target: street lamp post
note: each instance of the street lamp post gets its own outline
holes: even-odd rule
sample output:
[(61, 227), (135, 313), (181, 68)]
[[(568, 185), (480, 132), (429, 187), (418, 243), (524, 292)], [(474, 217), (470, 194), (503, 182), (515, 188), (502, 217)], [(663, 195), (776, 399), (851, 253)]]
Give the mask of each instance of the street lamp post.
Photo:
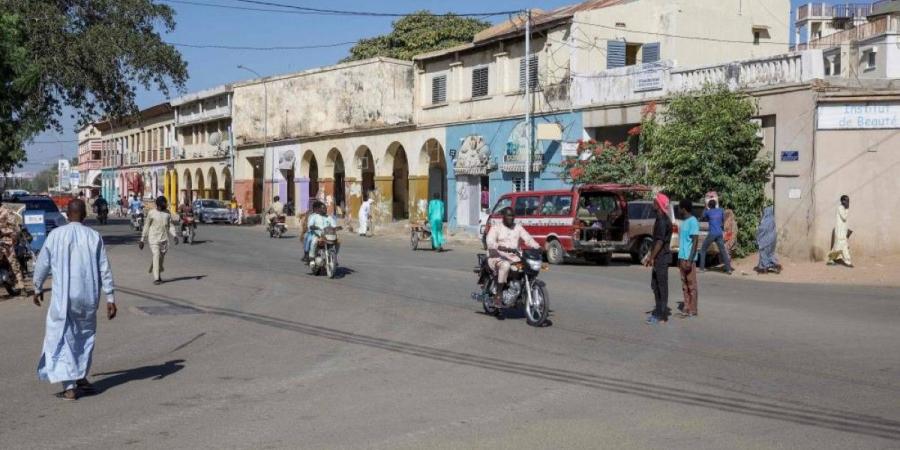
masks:
[[(263, 167), (265, 167), (265, 162), (268, 157), (268, 148), (267, 144), (268, 138), (268, 103), (267, 82), (264, 77), (254, 70), (242, 65), (237, 65), (238, 69), (242, 69), (248, 71), (261, 79), (264, 89), (264, 134), (263, 138), (264, 156)], [(272, 155), (271, 160), (272, 167), (271, 180), (271, 185), (273, 190), (270, 197), (274, 197), (275, 167), (275, 162), (274, 155)], [(263, 204), (265, 204), (267, 200), (263, 199)], [(263, 180), (263, 187), (265, 184), (265, 180)]]

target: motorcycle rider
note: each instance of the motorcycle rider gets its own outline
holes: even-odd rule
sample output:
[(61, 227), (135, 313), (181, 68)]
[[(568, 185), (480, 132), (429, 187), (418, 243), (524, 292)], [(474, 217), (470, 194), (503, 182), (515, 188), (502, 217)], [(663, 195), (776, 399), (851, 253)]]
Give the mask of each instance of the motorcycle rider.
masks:
[(274, 220), (284, 215), (284, 205), (280, 201), (280, 196), (275, 196), (273, 202), (267, 211), (266, 216), (266, 221), (271, 229), (274, 224)]
[(180, 222), (179, 232), (184, 232), (185, 223), (184, 218), (193, 218), (194, 214), (193, 209), (189, 199), (185, 199), (183, 204), (178, 206), (177, 212)]
[(496, 275), (498, 284), (496, 294), (494, 298), (494, 307), (503, 308), (502, 293), (506, 288), (508, 277), (512, 264), (520, 262), (520, 258), (516, 253), (522, 243), (532, 249), (540, 249), (539, 245), (525, 229), (520, 224), (516, 224), (513, 210), (508, 207), (501, 210), (502, 225), (492, 226), (486, 238), (488, 253), (488, 264)]
[(101, 193), (95, 200), (93, 206), (95, 213), (99, 215), (101, 211), (105, 208), (108, 214), (108, 203), (103, 197)]
[(304, 243), (304, 255), (303, 262), (310, 262), (315, 256), (315, 249), (313, 245), (317, 239), (323, 235), (325, 227), (336, 227), (334, 220), (327, 215), (327, 209), (325, 204), (317, 200), (313, 205), (312, 211), (307, 221), (307, 232)]
[(0, 202), (0, 257), (6, 259), (16, 279), (15, 289), (19, 294), (25, 288), (24, 283), (24, 276), (16, 254), (16, 247), (20, 233), (20, 225), (15, 213), (5, 206)]
[(134, 194), (132, 198), (129, 202), (129, 211), (133, 221), (138, 215), (143, 213), (143, 204), (138, 198), (137, 194)]

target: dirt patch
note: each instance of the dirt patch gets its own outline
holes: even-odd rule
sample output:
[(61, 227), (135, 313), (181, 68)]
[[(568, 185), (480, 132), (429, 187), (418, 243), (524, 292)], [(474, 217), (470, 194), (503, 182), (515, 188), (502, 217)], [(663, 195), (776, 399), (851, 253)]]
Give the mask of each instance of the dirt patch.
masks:
[(855, 268), (849, 268), (841, 265), (829, 266), (822, 262), (797, 261), (784, 258), (779, 258), (784, 268), (781, 274), (773, 274), (759, 275), (753, 270), (759, 260), (756, 254), (735, 262), (735, 275), (743, 278), (756, 280), (764, 282), (799, 283), (886, 286), (895, 286), (900, 287), (900, 277), (897, 276), (900, 265), (900, 255), (894, 255), (876, 259), (870, 258), (854, 258)]

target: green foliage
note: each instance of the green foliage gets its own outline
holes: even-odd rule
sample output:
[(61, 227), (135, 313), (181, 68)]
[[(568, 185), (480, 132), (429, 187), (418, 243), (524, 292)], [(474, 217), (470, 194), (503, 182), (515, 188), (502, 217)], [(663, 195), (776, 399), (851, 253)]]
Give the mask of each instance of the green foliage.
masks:
[(173, 9), (147, 0), (0, 0), (0, 97), (0, 172), (8, 172), (19, 165), (25, 156), (21, 146), (38, 133), (50, 129), (61, 131), (59, 119), (65, 106), (72, 109), (79, 126), (91, 122), (101, 115), (117, 118), (137, 113), (136, 89), (158, 90), (168, 98), (170, 85), (182, 90), (188, 75), (186, 64), (175, 49), (162, 41), (159, 30), (172, 31), (175, 25)]
[(772, 173), (772, 162), (759, 158), (762, 144), (758, 136), (759, 125), (751, 121), (757, 110), (755, 103), (747, 96), (731, 92), (725, 86), (709, 85), (698, 91), (676, 95), (658, 116), (652, 112), (646, 114), (642, 126), (643, 154), (647, 160), (649, 181), (663, 189), (677, 199), (686, 198), (697, 201), (710, 191), (718, 192), (723, 207), (733, 209), (738, 223), (739, 233), (735, 254), (742, 257), (755, 249), (755, 232), (765, 200), (764, 188)]
[(593, 141), (579, 141), (578, 154), (583, 156), (579, 158), (566, 158), (562, 163), (563, 170), (561, 175), (564, 180), (573, 184), (598, 184), (607, 183), (638, 184), (643, 182), (643, 173), (637, 156), (630, 152), (626, 142), (615, 145), (608, 141), (601, 143)]
[(350, 55), (342, 61), (350, 61), (361, 60), (376, 57), (386, 57), (404, 60), (411, 60), (415, 55), (443, 49), (471, 42), (475, 34), (489, 27), (490, 23), (478, 19), (461, 17), (453, 15), (436, 15), (424, 10), (402, 18), (393, 23), (393, 30), (388, 34), (362, 40), (350, 49)]

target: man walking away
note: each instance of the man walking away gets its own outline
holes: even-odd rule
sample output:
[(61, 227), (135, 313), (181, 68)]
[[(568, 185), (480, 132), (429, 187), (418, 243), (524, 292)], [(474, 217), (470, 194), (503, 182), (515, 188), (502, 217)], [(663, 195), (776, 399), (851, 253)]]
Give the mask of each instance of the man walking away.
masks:
[(34, 302), (39, 308), (43, 299), (43, 283), (52, 274), (51, 299), (47, 316), (43, 350), (37, 370), (38, 378), (53, 383), (62, 383), (64, 391), (57, 396), (67, 400), (75, 400), (79, 393), (92, 393), (93, 388), (86, 378), (90, 368), (96, 330), (96, 315), (99, 304), (101, 288), (106, 297), (108, 320), (115, 318), (117, 310), (113, 295), (114, 289), (112, 273), (102, 239), (98, 233), (82, 224), (86, 214), (86, 204), (81, 200), (76, 199), (69, 203), (67, 210), (69, 224), (53, 230), (48, 236), (36, 262), (34, 276), (35, 289)]
[(706, 271), (706, 258), (708, 250), (711, 244), (715, 243), (719, 251), (719, 255), (724, 264), (725, 272), (730, 275), (733, 273), (729, 252), (724, 240), (724, 224), (725, 214), (723, 209), (718, 207), (716, 200), (709, 200), (708, 207), (703, 216), (709, 223), (708, 234), (700, 250), (700, 272)]
[(671, 221), (668, 215), (669, 205), (669, 198), (660, 192), (656, 197), (654, 203), (656, 214), (653, 232), (653, 249), (644, 262), (645, 267), (652, 267), (651, 285), (655, 299), (655, 307), (647, 321), (648, 324), (667, 323), (669, 314), (668, 301), (668, 270), (671, 259), (670, 241), (673, 230)]
[(443, 220), (445, 212), (444, 202), (441, 199), (439, 193), (434, 193), (433, 197), (428, 206), (428, 219), (430, 224), (432, 237), (432, 245), (435, 250), (439, 252), (443, 252), (443, 246), (445, 242), (443, 234)]
[[(139, 248), (143, 250), (145, 242), (149, 243), (152, 255), (152, 259), (149, 271), (153, 276), (154, 284), (158, 285), (162, 283), (161, 274), (164, 270), (164, 257), (168, 250), (169, 236), (173, 238), (177, 237), (174, 231), (171, 216), (167, 209), (167, 201), (164, 196), (160, 196), (156, 200), (157, 209), (150, 212), (147, 217), (139, 244)], [(176, 238), (175, 242), (176, 246), (178, 242)]]
[(686, 198), (679, 202), (679, 213), (682, 220), (679, 232), (679, 266), (683, 289), (684, 307), (680, 317), (687, 318), (698, 315), (698, 287), (696, 262), (700, 229), (698, 220), (692, 213), (692, 202)]
[(16, 248), (20, 234), (20, 226), (18, 222), (16, 214), (8, 208), (0, 203), (0, 256), (7, 261), (16, 280), (15, 289), (17, 292), (14, 294), (19, 296), (24, 288), (24, 277), (22, 269), (16, 254)]
[(830, 253), (828, 255), (827, 265), (834, 265), (839, 259), (845, 266), (853, 268), (849, 246), (849, 239), (853, 232), (848, 228), (848, 224), (850, 201), (847, 195), (840, 196), (840, 204), (838, 207), (836, 217), (836, 224), (834, 230), (834, 243)]

